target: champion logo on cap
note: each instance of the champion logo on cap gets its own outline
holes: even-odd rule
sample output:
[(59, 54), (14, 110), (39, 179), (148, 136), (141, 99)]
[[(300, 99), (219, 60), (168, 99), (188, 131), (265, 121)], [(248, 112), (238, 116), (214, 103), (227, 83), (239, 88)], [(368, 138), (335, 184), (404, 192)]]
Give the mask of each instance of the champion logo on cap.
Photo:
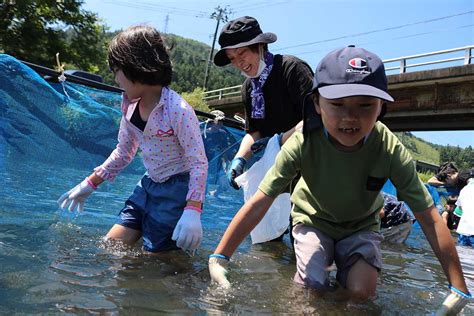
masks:
[(349, 61), (349, 65), (354, 68), (358, 69), (362, 69), (367, 67), (367, 61), (361, 58), (354, 58), (350, 60)]
[(368, 74), (372, 72), (368, 71), (367, 62), (366, 60), (356, 57), (358, 58), (354, 58), (350, 59), (348, 63), (352, 68), (350, 68), (346, 69), (346, 72), (357, 73), (364, 74)]

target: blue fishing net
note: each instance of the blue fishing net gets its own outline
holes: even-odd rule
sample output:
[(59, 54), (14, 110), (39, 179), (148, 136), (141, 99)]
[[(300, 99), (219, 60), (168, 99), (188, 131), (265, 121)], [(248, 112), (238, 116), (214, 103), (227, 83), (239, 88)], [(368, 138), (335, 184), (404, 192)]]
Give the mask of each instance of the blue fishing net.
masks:
[[(120, 107), (121, 94), (85, 86), (66, 81), (61, 83), (56, 80), (42, 76), (16, 59), (8, 55), (0, 54), (0, 164), (3, 168), (16, 166), (20, 169), (21, 163), (33, 163), (42, 162), (54, 166), (69, 166), (77, 168), (92, 169), (102, 163), (116, 146), (118, 129), (121, 116)], [(225, 169), (237, 151), (240, 141), (243, 136), (243, 131), (226, 126), (220, 121), (200, 117), (202, 134), (209, 162), (209, 190), (216, 190), (213, 186), (222, 185), (225, 178)], [(139, 153), (134, 161), (127, 167), (126, 172), (144, 173)]]

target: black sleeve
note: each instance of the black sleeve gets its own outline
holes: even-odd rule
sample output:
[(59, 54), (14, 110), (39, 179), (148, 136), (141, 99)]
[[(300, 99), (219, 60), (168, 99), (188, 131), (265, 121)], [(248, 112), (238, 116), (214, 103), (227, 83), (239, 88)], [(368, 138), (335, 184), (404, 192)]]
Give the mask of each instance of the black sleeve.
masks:
[(306, 95), (310, 93), (312, 87), (313, 73), (309, 65), (305, 62), (295, 57), (293, 57), (289, 60), (288, 67), (284, 67), (284, 77), (286, 81), (286, 86), (288, 87), (288, 91), (290, 98), (290, 100), (294, 100), (297, 107), (296, 109), (301, 116), (303, 112), (303, 106), (305, 99)]
[(250, 95), (251, 91), (251, 84), (249, 79), (246, 79), (242, 85), (241, 90), (242, 103), (244, 104), (245, 114), (245, 130), (247, 133), (251, 133), (255, 131), (255, 127), (252, 124), (251, 119), (250, 121), (251, 109), (251, 99)]

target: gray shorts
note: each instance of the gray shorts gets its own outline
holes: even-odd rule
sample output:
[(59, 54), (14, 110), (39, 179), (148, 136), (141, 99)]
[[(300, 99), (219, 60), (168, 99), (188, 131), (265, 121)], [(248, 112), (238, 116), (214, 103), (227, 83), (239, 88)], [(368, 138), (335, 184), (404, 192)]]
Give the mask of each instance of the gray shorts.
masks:
[(336, 241), (324, 233), (313, 227), (301, 224), (297, 224), (293, 229), (294, 245), (297, 267), (297, 271), (294, 278), (295, 282), (310, 287), (323, 290), (329, 286), (329, 274), (331, 266), (335, 262), (337, 269), (336, 279), (342, 286), (346, 287), (346, 280), (351, 267), (361, 258), (380, 272), (382, 265), (380, 245), (383, 238), (380, 233), (371, 231), (363, 231), (357, 232), (343, 239)]
[(413, 222), (409, 221), (404, 223), (386, 228), (381, 228), (381, 232), (383, 236), (385, 241), (392, 243), (403, 244), (408, 237), (411, 231), (412, 227), (412, 223)]

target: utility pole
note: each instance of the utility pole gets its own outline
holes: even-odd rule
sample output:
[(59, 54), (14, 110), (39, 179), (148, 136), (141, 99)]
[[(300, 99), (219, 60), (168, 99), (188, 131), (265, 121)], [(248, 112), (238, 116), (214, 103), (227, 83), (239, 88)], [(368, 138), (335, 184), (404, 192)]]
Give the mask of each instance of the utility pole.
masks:
[(168, 32), (169, 16), (169, 14), (167, 14), (165, 18), (164, 29), (164, 33), (167, 34)]
[(215, 31), (211, 48), (208, 59), (206, 60), (206, 64), (204, 81), (203, 88), (205, 92), (207, 89), (208, 80), (210, 71), (210, 67), (213, 62), (212, 60), (215, 43), (219, 26), (221, 19), (224, 23), (228, 21), (228, 15), (231, 14), (231, 9), (230, 11), (227, 7), (223, 8), (222, 9), (219, 5), (211, 15), (210, 18), (212, 19), (216, 19), (217, 21)]

